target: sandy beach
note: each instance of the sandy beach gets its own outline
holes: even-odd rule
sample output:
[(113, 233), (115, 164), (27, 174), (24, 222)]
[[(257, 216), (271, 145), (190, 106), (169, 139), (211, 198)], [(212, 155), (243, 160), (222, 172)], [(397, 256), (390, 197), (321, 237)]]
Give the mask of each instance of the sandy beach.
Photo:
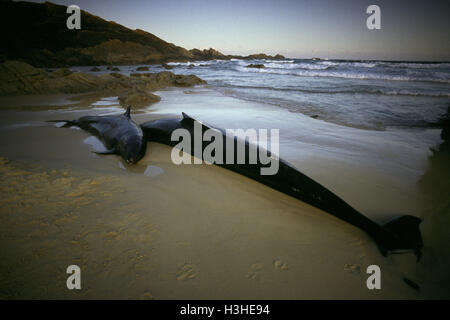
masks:
[[(337, 194), (373, 220), (380, 222), (399, 213), (413, 214), (425, 219), (421, 227), (425, 245), (422, 259), (418, 264), (413, 254), (382, 256), (373, 241), (362, 231), (320, 210), (235, 173), (209, 164), (175, 166), (170, 159), (170, 147), (149, 142), (146, 156), (135, 166), (126, 165), (118, 156), (99, 156), (91, 152), (99, 144), (85, 131), (59, 128), (45, 120), (73, 118), (89, 114), (119, 114), (123, 111), (115, 97), (101, 99), (87, 107), (74, 107), (65, 95), (15, 98), (3, 97), (0, 101), (0, 240), (0, 297), (18, 299), (374, 299), (416, 299), (449, 297), (447, 234), (441, 229), (448, 220), (448, 199), (432, 187), (442, 175), (448, 174), (443, 167), (430, 167), (431, 147), (441, 142), (438, 129), (403, 132), (393, 130), (375, 131), (339, 126), (302, 115), (278, 111), (272, 106), (231, 98), (202, 86), (189, 89), (172, 89), (155, 92), (162, 100), (132, 116), (137, 123), (169, 115), (178, 116), (182, 111), (219, 127), (280, 127), (280, 156)], [(66, 289), (66, 267), (72, 264), (80, 265), (82, 272), (82, 290), (72, 291)], [(366, 268), (374, 263), (382, 269), (382, 290), (368, 290)], [(416, 290), (405, 282), (405, 278), (419, 285), (421, 290)], [(424, 173), (436, 172), (430, 176), (423, 182)]]

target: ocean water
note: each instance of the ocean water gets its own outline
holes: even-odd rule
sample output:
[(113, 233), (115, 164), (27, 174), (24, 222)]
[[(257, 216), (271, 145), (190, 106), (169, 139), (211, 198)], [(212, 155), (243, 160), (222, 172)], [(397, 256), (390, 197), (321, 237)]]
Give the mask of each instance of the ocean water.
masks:
[[(429, 63), (331, 60), (295, 59), (277, 60), (245, 60), (233, 59), (229, 61), (201, 61), (182, 63), (168, 63), (174, 67), (171, 71), (182, 74), (194, 74), (207, 81), (210, 87), (232, 97), (269, 104), (294, 112), (298, 112), (326, 121), (348, 126), (367, 129), (383, 130), (389, 127), (400, 127), (415, 128), (426, 127), (431, 123), (435, 123), (447, 110), (450, 100), (450, 63)], [(246, 68), (250, 64), (264, 64), (264, 69)]]

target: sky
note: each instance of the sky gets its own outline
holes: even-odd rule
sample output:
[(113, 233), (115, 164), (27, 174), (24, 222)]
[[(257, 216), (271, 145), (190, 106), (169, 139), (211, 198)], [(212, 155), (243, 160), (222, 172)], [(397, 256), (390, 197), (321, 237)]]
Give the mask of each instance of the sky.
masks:
[[(132, 29), (142, 29), (152, 33), (166, 41), (188, 49), (197, 48), (203, 49), (212, 47), (225, 54), (236, 54), (245, 55), (254, 53), (281, 54), (291, 58), (307, 58), (376, 59), (399, 60), (429, 60), (450, 61), (450, 0), (287, 0), (140, 0), (54, 0), (50, 2), (67, 5), (76, 4), (82, 9), (107, 20), (111, 20)], [(366, 13), (367, 6), (377, 4), (381, 11), (381, 30), (369, 30), (366, 26), (366, 21), (370, 14)]]

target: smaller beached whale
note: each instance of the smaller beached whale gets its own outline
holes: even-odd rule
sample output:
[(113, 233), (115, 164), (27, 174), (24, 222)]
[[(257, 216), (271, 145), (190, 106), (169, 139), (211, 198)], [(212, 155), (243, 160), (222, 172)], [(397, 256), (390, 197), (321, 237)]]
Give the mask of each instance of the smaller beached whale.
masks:
[[(359, 228), (367, 233), (374, 239), (383, 255), (390, 253), (399, 253), (407, 251), (414, 252), (419, 260), (423, 244), (419, 226), (421, 219), (410, 215), (402, 215), (391, 220), (382, 225), (376, 223), (359, 212), (335, 194), (320, 184), (308, 177), (284, 160), (279, 159), (279, 169), (275, 174), (267, 175), (261, 175), (261, 169), (267, 167), (267, 163), (263, 163), (261, 155), (265, 154), (274, 159), (270, 152), (256, 145), (249, 143), (248, 139), (243, 140), (228, 135), (224, 129), (211, 127), (194, 119), (183, 113), (183, 118), (174, 118), (153, 120), (141, 124), (145, 137), (149, 141), (165, 144), (176, 148), (179, 141), (173, 141), (173, 133), (180, 129), (186, 130), (193, 136), (196, 130), (203, 136), (205, 132), (211, 129), (218, 133), (218, 139), (224, 141), (220, 144), (224, 150), (219, 150), (225, 160), (228, 152), (232, 154), (230, 163), (223, 161), (219, 163), (210, 162), (227, 169), (236, 172), (298, 199), (318, 208)], [(245, 162), (238, 163), (236, 155), (239, 149), (245, 150)], [(209, 148), (210, 141), (201, 141), (199, 155)], [(194, 138), (186, 152), (194, 155), (196, 148)], [(250, 163), (249, 155), (252, 150), (258, 155), (257, 162)], [(230, 150), (226, 147), (230, 139), (235, 141)]]
[(103, 143), (108, 150), (103, 152), (95, 152), (98, 154), (115, 154), (119, 155), (128, 163), (135, 164), (145, 155), (147, 142), (144, 138), (142, 129), (130, 119), (130, 106), (129, 106), (124, 114), (117, 116), (88, 116), (82, 117), (76, 120), (51, 120), (48, 122), (65, 122), (64, 127), (76, 126), (98, 137)]

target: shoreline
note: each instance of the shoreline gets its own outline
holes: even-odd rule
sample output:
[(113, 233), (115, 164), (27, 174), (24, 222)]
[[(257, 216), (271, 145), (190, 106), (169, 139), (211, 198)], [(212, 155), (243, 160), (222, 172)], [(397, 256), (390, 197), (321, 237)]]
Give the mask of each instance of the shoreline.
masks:
[[(3, 132), (0, 147), (0, 156), (8, 158), (2, 161), (3, 193), (7, 200), (16, 193), (20, 198), (8, 202), (12, 207), (2, 211), (2, 247), (9, 255), (2, 266), (9, 276), (1, 281), (9, 291), (1, 296), (17, 294), (17, 298), (59, 298), (76, 299), (81, 297), (67, 291), (59, 282), (65, 275), (62, 265), (80, 263), (88, 284), (82, 298), (227, 299), (421, 299), (436, 296), (435, 289), (424, 274), (436, 267), (433, 262), (442, 255), (424, 247), (423, 264), (416, 264), (414, 254), (381, 256), (373, 241), (361, 231), (319, 210), (244, 177), (215, 166), (174, 166), (170, 160), (170, 148), (149, 142), (147, 154), (136, 167), (120, 166), (118, 157), (100, 157), (91, 153), (91, 147), (83, 141), (90, 136), (81, 130), (62, 129), (46, 125), (43, 121), (49, 117), (62, 116), (69, 111), (62, 108), (57, 111), (30, 112), (0, 109), (3, 115), (0, 127)], [(357, 144), (339, 145), (346, 153), (332, 155), (324, 139), (358, 133), (359, 139), (382, 143), (386, 137), (402, 137), (389, 131), (383, 133), (344, 128), (301, 115), (286, 118), (287, 113), (264, 105), (236, 100), (204, 88), (156, 90), (162, 100), (132, 117), (138, 123), (170, 114), (177, 115), (181, 109), (193, 116), (220, 127), (235, 125), (246, 127), (284, 124), (289, 143), (282, 144), (281, 156), (349, 201), (378, 210), (405, 202), (397, 199), (386, 202), (395, 187), (399, 191), (410, 183), (399, 184), (388, 180), (390, 170), (384, 178), (376, 169), (379, 162), (352, 162), (348, 152), (361, 152)], [(383, 289), (378, 292), (367, 290), (365, 268), (372, 264), (380, 265), (383, 271)], [(112, 105), (70, 110), (71, 117), (102, 112), (121, 112), (115, 99)], [(403, 277), (419, 284), (422, 292), (415, 291), (404, 282)], [(54, 187), (65, 191), (59, 200), (52, 202), (53, 193)], [(300, 128), (299, 139), (292, 136), (290, 121)], [(246, 109), (247, 116), (236, 122), (235, 112)], [(53, 183), (68, 178), (70, 183), (62, 189)], [(20, 199), (36, 201), (31, 208), (23, 207)], [(8, 124), (17, 124), (17, 120), (34, 125), (12, 128)], [(323, 133), (319, 136), (304, 134), (309, 130)], [(96, 184), (97, 179), (110, 179), (107, 184)], [(57, 280), (48, 280), (49, 275), (59, 274)], [(424, 236), (426, 247), (430, 236), (428, 231)], [(22, 183), (29, 176), (35, 183)], [(378, 196), (368, 202), (372, 191)], [(34, 189), (45, 196), (33, 196)], [(20, 258), (29, 263), (19, 264)], [(366, 149), (369, 154), (377, 149)], [(28, 166), (41, 166), (33, 170)]]

